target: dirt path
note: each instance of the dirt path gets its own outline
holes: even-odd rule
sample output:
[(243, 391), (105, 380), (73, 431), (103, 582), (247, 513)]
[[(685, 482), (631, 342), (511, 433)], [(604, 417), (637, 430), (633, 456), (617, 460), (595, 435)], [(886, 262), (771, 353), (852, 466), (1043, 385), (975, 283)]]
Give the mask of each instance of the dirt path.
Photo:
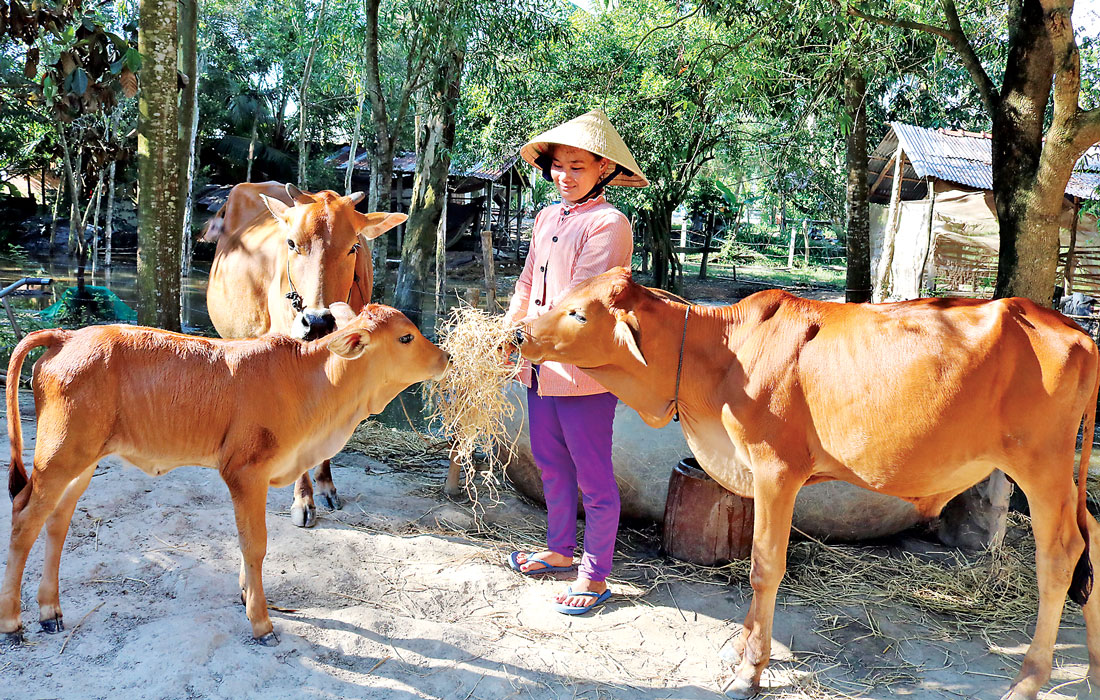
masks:
[[(506, 492), (478, 525), (466, 508), (441, 499), (442, 465), (400, 471), (350, 452), (336, 458), (335, 478), (347, 504), (341, 512), (323, 514), (315, 530), (295, 529), (287, 516), (290, 489), (272, 491), (268, 502), (269, 548), (264, 580), (270, 603), (294, 611), (271, 613), (282, 644), (272, 649), (253, 645), (236, 589), (239, 552), (227, 490), (213, 471), (185, 467), (155, 480), (112, 459), (102, 464), (76, 513), (62, 564), (62, 601), (68, 631), (56, 637), (39, 632), (34, 596), (41, 569), (41, 541), (32, 554), (22, 594), (28, 645), (0, 650), (0, 698), (301, 698), (534, 698), (719, 698), (730, 671), (718, 654), (746, 612), (748, 587), (743, 575), (728, 585), (715, 579), (682, 580), (657, 554), (654, 532), (628, 534), (612, 601), (598, 614), (573, 619), (550, 611), (546, 601), (564, 582), (521, 578), (500, 564), (512, 546), (535, 545), (546, 514)], [(1018, 667), (1027, 639), (1019, 634), (951, 636), (926, 613), (907, 607), (812, 603), (781, 587), (773, 660), (763, 698), (999, 698)], [(1086, 658), (1080, 613), (1061, 631), (1053, 685), (1083, 678)], [(1078, 681), (1044, 697), (1087, 697)], [(10, 516), (0, 516), (0, 541), (9, 538)]]

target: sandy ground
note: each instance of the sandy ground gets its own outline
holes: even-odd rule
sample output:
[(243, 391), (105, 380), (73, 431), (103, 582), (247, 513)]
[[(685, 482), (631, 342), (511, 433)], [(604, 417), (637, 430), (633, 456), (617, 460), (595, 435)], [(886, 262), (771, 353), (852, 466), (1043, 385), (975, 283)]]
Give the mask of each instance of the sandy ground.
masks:
[[(659, 557), (655, 532), (631, 535), (612, 584), (617, 594), (598, 614), (570, 618), (552, 611), (546, 601), (565, 581), (525, 579), (501, 565), (512, 544), (533, 546), (546, 515), (508, 491), (476, 523), (467, 507), (441, 498), (442, 464), (400, 470), (351, 452), (336, 457), (334, 477), (347, 504), (341, 512), (322, 513), (317, 528), (301, 531), (287, 517), (290, 489), (272, 490), (268, 503), (269, 551), (264, 567), (269, 602), (292, 611), (271, 612), (281, 643), (273, 649), (254, 645), (237, 590), (239, 553), (228, 492), (214, 471), (185, 467), (155, 480), (110, 458), (101, 465), (74, 518), (62, 563), (61, 593), (67, 631), (53, 636), (39, 631), (35, 593), (41, 570), (42, 542), (37, 543), (24, 578), (23, 611), (27, 645), (0, 649), (0, 697), (5, 698), (442, 698), (462, 700), (512, 698), (718, 698), (731, 674), (720, 653), (746, 611), (748, 586), (743, 577), (728, 583), (668, 576), (670, 562)], [(921, 612), (902, 606), (834, 605), (808, 602), (780, 588), (771, 668), (766, 672), (764, 698), (999, 698), (1017, 669), (1027, 640), (1022, 634), (946, 636)], [(1086, 697), (1084, 631), (1079, 612), (1061, 629), (1050, 698)], [(0, 539), (8, 541), (11, 518), (0, 515)], [(24, 434), (34, 435), (25, 406)]]

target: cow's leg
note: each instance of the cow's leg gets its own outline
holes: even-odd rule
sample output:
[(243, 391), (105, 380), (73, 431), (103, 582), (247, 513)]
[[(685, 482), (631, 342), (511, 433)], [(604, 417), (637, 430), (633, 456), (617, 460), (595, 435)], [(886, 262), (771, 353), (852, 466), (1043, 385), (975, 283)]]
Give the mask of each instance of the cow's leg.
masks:
[(313, 485), (308, 470), (301, 474), (294, 486), (294, 499), (291, 510), (292, 521), (295, 526), (306, 528), (313, 527), (316, 522), (316, 509), (313, 497)]
[(63, 620), (59, 596), (59, 567), (64, 544), (77, 503), (89, 484), (95, 469), (95, 464), (90, 466), (67, 486), (52, 514), (48, 517), (45, 527), (47, 535), (44, 570), (37, 595), (40, 611), (40, 625), (46, 633), (56, 633), (64, 630)]
[(1053, 650), (1071, 577), (1085, 545), (1076, 520), (1076, 494), (1073, 482), (1063, 477), (1068, 470), (1038, 459), (1030, 461), (1028, 471), (1013, 477), (1028, 497), (1036, 548), (1036, 560), (1039, 595), (1039, 608), (1034, 635), (1015, 681), (1002, 700), (1034, 700), (1051, 673)]
[[(1087, 630), (1087, 644), (1089, 659), (1088, 681), (1091, 685), (1093, 694), (1100, 695), (1100, 583), (1094, 580), (1093, 590), (1083, 609)], [(1089, 554), (1094, 575), (1100, 578), (1100, 525), (1089, 513), (1087, 520), (1089, 535)]]
[(329, 510), (338, 510), (342, 508), (342, 503), (337, 493), (336, 488), (332, 479), (330, 467), (330, 460), (325, 460), (314, 470), (314, 477), (316, 484), (316, 495), (324, 506)]
[(0, 590), (0, 632), (9, 642), (16, 643), (22, 640), (21, 607), (21, 583), (28, 555), (45, 522), (56, 506), (68, 481), (61, 482), (47, 470), (41, 471), (36, 470), (29, 483), (14, 499), (12, 513), (11, 536), (3, 586)]
[(778, 586), (785, 572), (787, 549), (796, 494), (804, 481), (779, 467), (773, 476), (765, 468), (754, 474), (754, 535), (751, 565), (750, 580), (754, 593), (742, 636), (742, 656), (733, 681), (728, 690), (731, 697), (751, 697), (758, 692), (760, 677), (770, 658), (772, 624)]
[(247, 617), (251, 623), (254, 640), (266, 646), (273, 646), (278, 643), (267, 610), (267, 603), (262, 584), (262, 566), (266, 551), (267, 537), (266, 520), (267, 476), (255, 470), (242, 470), (231, 474), (225, 479), (233, 502), (242, 556), (242, 588)]

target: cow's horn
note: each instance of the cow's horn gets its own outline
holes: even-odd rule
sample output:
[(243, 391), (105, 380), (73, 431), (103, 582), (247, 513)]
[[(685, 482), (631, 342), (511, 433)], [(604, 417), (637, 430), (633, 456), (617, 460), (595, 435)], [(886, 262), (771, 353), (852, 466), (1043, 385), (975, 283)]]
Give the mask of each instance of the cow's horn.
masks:
[(355, 192), (347, 196), (347, 198), (353, 206), (356, 205), (363, 200), (367, 193), (361, 191), (359, 192)]
[(285, 189), (289, 197), (296, 203), (305, 203), (312, 202), (313, 198), (309, 194), (305, 193), (292, 183), (286, 183)]

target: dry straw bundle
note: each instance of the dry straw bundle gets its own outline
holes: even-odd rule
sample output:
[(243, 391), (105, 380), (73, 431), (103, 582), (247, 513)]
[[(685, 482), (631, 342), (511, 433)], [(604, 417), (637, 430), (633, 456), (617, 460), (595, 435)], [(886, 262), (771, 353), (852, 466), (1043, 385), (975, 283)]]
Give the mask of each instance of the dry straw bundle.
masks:
[(506, 439), (506, 426), (515, 409), (505, 396), (505, 387), (520, 372), (517, 365), (505, 362), (502, 348), (510, 348), (515, 328), (505, 324), (502, 316), (494, 316), (468, 305), (453, 308), (439, 335), (438, 345), (451, 355), (450, 367), (440, 381), (427, 383), (426, 388), (432, 412), (431, 419), (451, 441), (451, 458), (465, 469), (467, 490), (473, 499), (475, 451), (484, 453), (488, 468), (481, 470), (482, 480), (492, 494), (497, 482), (496, 473), (500, 455), (504, 455), (503, 464), (511, 457), (514, 445)]

